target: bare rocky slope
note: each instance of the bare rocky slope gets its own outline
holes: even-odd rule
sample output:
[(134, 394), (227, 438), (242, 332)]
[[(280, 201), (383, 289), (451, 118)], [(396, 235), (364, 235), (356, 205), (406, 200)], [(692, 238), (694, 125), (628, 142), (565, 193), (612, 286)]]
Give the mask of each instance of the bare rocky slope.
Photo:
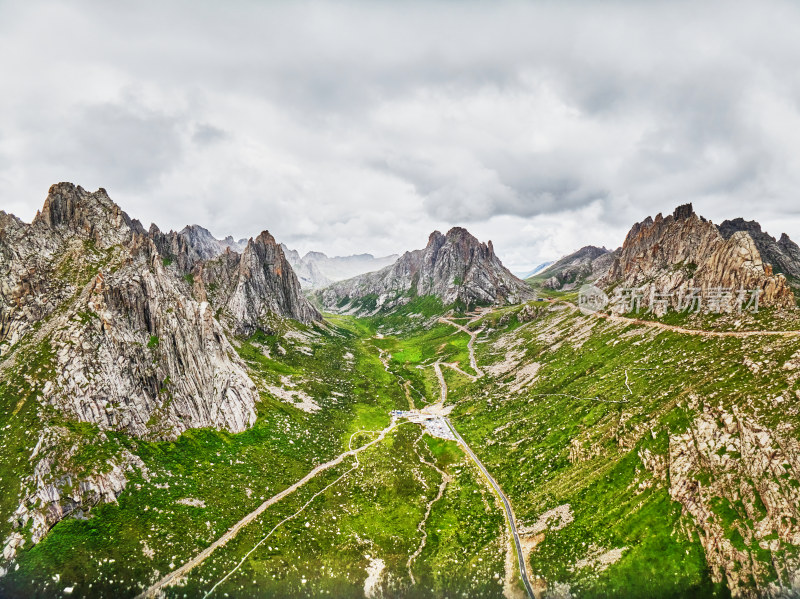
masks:
[(772, 266), (773, 272), (784, 274), (793, 286), (800, 286), (800, 247), (784, 232), (778, 240), (763, 230), (757, 221), (746, 221), (740, 217), (735, 219), (723, 221), (718, 228), (724, 238), (728, 239), (740, 231), (747, 232), (754, 242), (764, 262)]
[[(99, 472), (84, 472), (80, 479), (62, 469), (64, 445), (71, 437), (69, 429), (57, 424), (62, 419), (84, 423), (100, 431), (118, 431), (146, 439), (172, 439), (189, 428), (209, 427), (240, 433), (255, 423), (258, 390), (228, 340), (229, 334), (249, 334), (286, 317), (308, 323), (321, 317), (303, 296), (299, 283), (276, 241), (266, 232), (249, 241), (240, 255), (198, 226), (164, 234), (153, 225), (149, 231), (119, 208), (103, 189), (91, 193), (68, 182), (51, 186), (43, 207), (30, 224), (0, 211), (0, 391), (23, 398), (14, 412), (29, 411), (36, 422), (51, 423), (27, 433), (40, 437), (23, 490), (16, 518), (21, 524), (33, 519), (33, 542), (66, 514), (115, 497), (125, 486), (124, 470), (137, 462), (135, 456), (116, 456)], [(20, 539), (6, 539), (8, 559)], [(209, 293), (205, 283), (218, 285), (217, 293)], [(75, 438), (71, 452), (85, 442)], [(33, 364), (38, 365), (35, 371), (19, 376)]]
[(616, 253), (596, 246), (585, 246), (579, 250), (558, 260), (546, 268), (536, 273), (536, 280), (541, 282), (542, 287), (554, 290), (570, 290), (583, 284), (593, 282), (605, 275), (613, 263)]
[(446, 305), (457, 303), (467, 306), (494, 304), (513, 304), (535, 297), (532, 289), (506, 269), (495, 253), (491, 242), (481, 243), (465, 229), (455, 226), (445, 235), (437, 231), (431, 233), (426, 248), (405, 253), (393, 264), (373, 273), (369, 273), (334, 284), (318, 292), (316, 296), (326, 308), (344, 311), (373, 311), (402, 304), (417, 296), (436, 296)]
[(677, 208), (672, 215), (649, 218), (631, 227), (620, 252), (606, 275), (597, 281), (598, 286), (639, 289), (643, 305), (649, 305), (652, 292), (668, 294), (661, 306), (678, 307), (679, 297), (693, 287), (707, 294), (714, 290), (727, 290), (735, 294), (738, 290), (761, 290), (760, 304), (788, 308), (795, 307), (795, 299), (784, 275), (774, 273), (771, 265), (764, 262), (752, 237), (745, 231), (737, 231), (726, 239), (712, 222), (696, 215), (690, 203)]
[[(719, 227), (694, 212), (691, 203), (675, 208), (674, 213), (665, 217), (659, 214), (654, 218), (649, 217), (631, 228), (621, 248), (611, 252), (603, 248), (587, 246), (561, 259), (530, 280), (534, 285), (545, 289), (566, 291), (576, 289), (585, 284), (593, 284), (611, 293), (636, 289), (642, 309), (650, 308), (654, 296), (657, 300), (652, 307), (658, 312), (669, 308), (679, 308), (693, 290), (705, 297), (721, 293), (736, 297), (741, 290), (747, 291), (748, 302), (755, 290), (760, 291), (759, 304), (781, 308), (791, 308), (796, 306), (792, 286), (800, 272), (800, 248), (784, 233), (779, 241), (762, 231), (758, 222), (739, 219), (724, 221)], [(614, 304), (616, 310), (630, 305), (630, 298), (620, 299)]]

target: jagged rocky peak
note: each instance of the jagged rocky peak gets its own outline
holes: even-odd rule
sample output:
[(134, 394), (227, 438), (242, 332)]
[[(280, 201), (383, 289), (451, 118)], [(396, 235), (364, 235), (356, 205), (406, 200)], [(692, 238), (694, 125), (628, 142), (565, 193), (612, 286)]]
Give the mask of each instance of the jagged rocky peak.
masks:
[(0, 220), (0, 269), (5, 274), (0, 281), (0, 356), (25, 336), (31, 326), (50, 315), (65, 301), (73, 297), (85, 281), (75, 274), (98, 267), (97, 263), (110, 258), (112, 248), (123, 246), (144, 231), (139, 222), (132, 219), (111, 200), (103, 188), (93, 193), (71, 183), (60, 183), (51, 186), (42, 208), (29, 225), (12, 215), (7, 215)]
[(530, 287), (507, 270), (497, 256), (491, 243), (482, 243), (462, 227), (454, 227), (445, 235), (438, 231), (432, 233), (425, 248), (405, 253), (393, 264), (373, 273), (368, 273), (331, 285), (317, 294), (323, 304), (332, 309), (361, 310), (360, 300), (368, 296), (377, 296), (377, 301), (371, 309), (376, 310), (405, 303), (415, 296), (437, 296), (447, 305), (459, 302), (468, 306), (519, 302), (533, 297), (534, 293)]
[[(173, 438), (188, 428), (209, 426), (239, 433), (254, 423), (257, 392), (241, 361), (233, 350), (207, 304), (195, 301), (185, 295), (178, 280), (164, 268), (155, 244), (147, 237), (137, 236), (129, 247), (130, 253), (118, 268), (106, 273), (100, 271), (66, 314), (64, 325), (53, 332), (50, 340), (57, 352), (57, 377), (46, 396), (46, 400), (78, 420), (94, 423), (104, 429), (123, 430), (140, 437)], [(83, 341), (68, 351), (72, 338)]]
[(591, 246), (585, 246), (579, 250), (560, 259), (538, 273), (537, 278), (542, 281), (542, 286), (549, 289), (558, 290), (571, 290), (584, 284), (593, 282), (608, 273), (613, 261), (615, 254), (603, 247)]
[[(202, 292), (216, 308), (222, 309), (229, 327), (237, 334), (249, 335), (257, 330), (272, 331), (275, 317), (288, 317), (307, 324), (323, 319), (321, 315), (304, 296), (298, 279), (279, 245), (268, 231), (264, 231), (254, 239), (250, 238), (240, 257), (231, 251), (204, 264), (194, 272), (202, 285)], [(209, 293), (208, 289), (214, 289), (214, 293)]]
[(213, 259), (227, 251), (243, 251), (244, 247), (241, 243), (235, 242), (230, 235), (224, 240), (217, 240), (210, 231), (200, 225), (188, 225), (178, 232), (163, 233), (153, 223), (148, 234), (155, 243), (163, 257), (169, 261), (174, 262), (179, 270), (185, 273), (189, 273), (197, 263)]
[(63, 182), (51, 186), (42, 208), (33, 220), (33, 225), (45, 226), (55, 231), (66, 231), (86, 236), (104, 246), (114, 245), (126, 241), (133, 233), (144, 234), (144, 229), (139, 221), (132, 219), (116, 204), (110, 199), (105, 189), (101, 188), (92, 193), (71, 183)]
[(675, 209), (673, 213), (673, 217), (677, 220), (684, 220), (690, 218), (695, 215), (692, 203), (688, 203), (679, 206)]
[(800, 247), (784, 232), (778, 241), (767, 232), (762, 230), (762, 226), (756, 221), (748, 221), (740, 217), (732, 220), (726, 220), (719, 225), (719, 230), (724, 239), (730, 239), (736, 232), (746, 232), (752, 239), (763, 261), (771, 266), (773, 272), (785, 274), (794, 287), (800, 286)]
[(697, 215), (689, 203), (677, 208), (672, 215), (649, 217), (631, 228), (620, 251), (608, 273), (598, 281), (599, 285), (613, 285), (620, 288), (636, 288), (644, 291), (646, 298), (652, 290), (661, 293), (685, 292), (689, 287), (696, 287), (706, 291), (713, 289), (762, 290), (762, 304), (789, 308), (795, 305), (794, 297), (783, 274), (774, 274), (769, 264), (764, 264), (756, 243), (748, 231), (737, 231), (726, 239), (713, 223)]
[[(94, 424), (102, 431), (121, 431), (145, 439), (172, 439), (187, 429), (209, 427), (232, 432), (241, 432), (254, 424), (258, 392), (244, 364), (228, 341), (231, 330), (247, 334), (271, 318), (295, 318), (306, 323), (320, 317), (303, 296), (296, 278), (272, 236), (265, 232), (246, 244), (241, 255), (197, 225), (165, 234), (155, 225), (146, 230), (119, 208), (102, 189), (92, 193), (70, 183), (52, 185), (43, 207), (31, 224), (0, 212), (0, 360), (0, 380), (6, 383), (27, 352), (39, 352), (49, 366), (25, 384), (36, 385), (36, 400), (70, 419)], [(60, 458), (58, 430), (45, 421), (35, 457), (35, 470), (45, 473), (22, 498), (18, 517), (35, 520), (34, 541), (72, 509), (85, 509), (98, 501), (111, 501), (126, 485), (126, 478), (118, 471), (108, 493), (96, 493), (107, 472), (85, 472), (65, 477), (52, 467)], [(207, 271), (223, 283), (208, 305), (204, 283)], [(115, 456), (118, 466), (131, 461)]]
[(222, 243), (213, 236), (210, 231), (198, 225), (188, 225), (179, 232), (179, 235), (187, 239), (188, 244), (197, 254), (201, 259), (205, 260), (213, 258), (220, 254), (224, 249)]

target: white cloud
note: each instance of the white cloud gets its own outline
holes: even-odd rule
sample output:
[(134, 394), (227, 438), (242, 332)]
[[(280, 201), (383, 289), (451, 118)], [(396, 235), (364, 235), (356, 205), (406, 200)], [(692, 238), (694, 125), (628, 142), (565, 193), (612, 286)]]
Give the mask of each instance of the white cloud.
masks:
[(800, 7), (790, 2), (730, 3), (430, 3), (267, 3), (243, 0), (231, 5), (207, 2), (77, 3), (33, 2), (0, 4), (0, 208), (30, 219), (51, 183), (68, 179), (89, 188), (104, 187), (133, 216), (168, 229), (199, 222), (219, 235), (251, 236), (266, 228), (290, 246), (339, 254), (366, 251), (382, 254), (423, 246), (431, 229), (463, 224), (484, 239), (491, 237), (500, 256), (518, 270), (588, 244), (618, 245), (632, 222), (688, 201), (714, 221), (741, 216), (760, 219), (769, 231), (800, 237), (800, 210), (796, 201), (800, 174), (800, 75), (795, 66), (800, 50)]

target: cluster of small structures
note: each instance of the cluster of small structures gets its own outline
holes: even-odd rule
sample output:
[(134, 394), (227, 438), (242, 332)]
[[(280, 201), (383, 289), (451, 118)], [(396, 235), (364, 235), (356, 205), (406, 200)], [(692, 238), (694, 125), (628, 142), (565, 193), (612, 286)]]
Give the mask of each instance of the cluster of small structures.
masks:
[(407, 418), (410, 422), (419, 424), (425, 427), (426, 432), (435, 437), (456, 441), (456, 438), (447, 422), (443, 417), (429, 414), (415, 410), (406, 411), (400, 410), (395, 410), (390, 413), (393, 418)]

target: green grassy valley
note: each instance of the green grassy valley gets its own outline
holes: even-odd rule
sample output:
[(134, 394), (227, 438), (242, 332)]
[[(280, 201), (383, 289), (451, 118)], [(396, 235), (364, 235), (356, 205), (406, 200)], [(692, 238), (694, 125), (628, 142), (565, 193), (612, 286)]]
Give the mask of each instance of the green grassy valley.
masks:
[[(455, 442), (431, 437), (418, 425), (401, 419), (391, 427), (390, 411), (432, 407), (440, 401), (439, 368), (446, 384), (449, 419), (494, 476), (513, 505), (529, 575), (540, 596), (723, 597), (786, 584), (781, 576), (799, 556), (791, 540), (799, 483), (792, 466), (798, 435), (791, 414), (798, 395), (798, 338), (767, 335), (745, 337), (692, 335), (658, 328), (647, 323), (585, 316), (567, 302), (540, 302), (442, 318), (445, 308), (420, 299), (397, 312), (363, 318), (329, 315), (323, 324), (310, 327), (286, 323), (272, 335), (261, 333), (234, 342), (261, 392), (256, 425), (242, 434), (190, 429), (172, 442), (139, 440), (72, 422), (63, 424), (85, 448), (62, 467), (77, 477), (126, 452), (139, 457), (119, 498), (60, 521), (39, 543), (22, 545), (14, 568), (0, 579), (0, 594), (49, 597), (69, 587), (73, 596), (136, 596), (202, 552), (251, 511), (343, 452), (364, 447), (384, 431), (384, 439), (326, 469), (271, 505), (190, 570), (159, 590), (166, 596), (524, 597), (502, 508), (481, 474)], [(7, 438), (4, 483), (24, 474), (25, 428), (36, 426), (26, 414), (26, 370), (19, 381), (5, 382), (2, 396)], [(28, 368), (47, 377), (47, 351)], [(470, 336), (455, 325), (471, 330), (479, 373), (470, 366)], [(16, 507), (14, 496), (3, 496), (4, 522)]]

